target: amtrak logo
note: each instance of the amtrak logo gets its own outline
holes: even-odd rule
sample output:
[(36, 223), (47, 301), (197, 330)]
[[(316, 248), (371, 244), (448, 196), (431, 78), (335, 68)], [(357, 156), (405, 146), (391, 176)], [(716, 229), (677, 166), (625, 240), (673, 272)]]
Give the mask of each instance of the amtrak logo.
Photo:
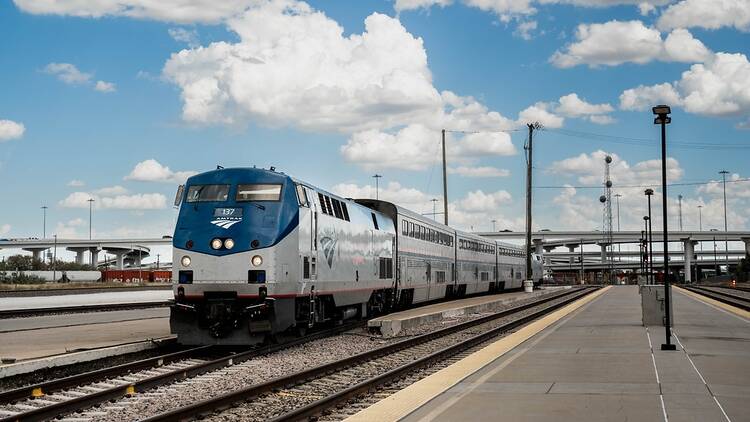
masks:
[(211, 220), (211, 224), (213, 224), (224, 229), (228, 229), (229, 228), (235, 224), (240, 222), (242, 220), (233, 220), (221, 219)]
[(320, 238), (320, 243), (327, 262), (331, 269), (333, 261), (336, 251), (337, 241), (338, 240), (328, 236)]

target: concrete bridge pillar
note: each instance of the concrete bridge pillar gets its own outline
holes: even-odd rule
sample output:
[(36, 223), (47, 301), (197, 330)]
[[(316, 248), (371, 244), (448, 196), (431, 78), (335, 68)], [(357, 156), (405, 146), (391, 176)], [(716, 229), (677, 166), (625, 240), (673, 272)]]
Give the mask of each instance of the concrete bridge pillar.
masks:
[(606, 263), (607, 261), (607, 246), (609, 245), (604, 244), (600, 244), (601, 256), (601, 261), (602, 263)]
[(685, 283), (689, 283), (693, 282), (693, 274), (692, 270), (693, 262), (695, 256), (694, 247), (697, 242), (693, 241), (689, 239), (683, 239), (684, 249), (684, 265)]
[[(574, 253), (576, 248), (579, 245), (575, 244), (567, 244), (565, 245), (568, 249), (569, 253)], [(569, 262), (571, 265), (575, 263), (575, 258), (574, 256), (570, 256), (569, 258)]]
[(90, 253), (90, 256), (91, 260), (90, 265), (95, 268), (98, 266), (98, 262), (99, 250), (98, 248), (91, 248), (89, 249)]
[(71, 251), (76, 253), (76, 257), (75, 260), (76, 264), (81, 265), (85, 264), (84, 258), (84, 254), (88, 249), (89, 248), (73, 247), (68, 247), (67, 250)]
[(745, 256), (746, 258), (750, 258), (750, 238), (741, 238), (741, 241), (743, 241), (745, 248)]
[(24, 248), (23, 250), (27, 251), (32, 253), (33, 258), (36, 260), (43, 260), (43, 252), (49, 248)]
[(123, 270), (124, 268), (124, 259), (127, 253), (127, 252), (123, 251), (121, 252), (112, 252), (115, 256), (116, 260), (116, 269), (119, 270)]

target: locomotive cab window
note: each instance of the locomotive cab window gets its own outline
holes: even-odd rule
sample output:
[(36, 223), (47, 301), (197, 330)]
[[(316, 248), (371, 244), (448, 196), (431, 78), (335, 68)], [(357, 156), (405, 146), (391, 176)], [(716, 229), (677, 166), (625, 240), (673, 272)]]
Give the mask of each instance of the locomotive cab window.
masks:
[(186, 202), (219, 202), (226, 201), (228, 197), (229, 185), (193, 185), (188, 188), (188, 192)]
[(236, 201), (240, 202), (253, 201), (279, 201), (281, 193), (281, 184), (242, 184), (238, 186), (236, 197)]
[(301, 185), (296, 185), (296, 191), (299, 205), (305, 207), (309, 207), (309, 204), (306, 192), (303, 186)]

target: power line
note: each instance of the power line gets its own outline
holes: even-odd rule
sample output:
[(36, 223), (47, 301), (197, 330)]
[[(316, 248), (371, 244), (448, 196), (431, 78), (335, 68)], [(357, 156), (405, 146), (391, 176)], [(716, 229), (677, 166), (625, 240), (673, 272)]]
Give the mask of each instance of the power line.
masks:
[[(611, 135), (580, 131), (576, 131), (564, 129), (553, 129), (545, 128), (544, 130), (570, 137), (590, 139), (636, 146), (657, 147), (658, 140), (654, 139), (630, 137)], [(741, 144), (682, 141), (676, 140), (670, 142), (670, 147), (689, 149), (714, 149), (739, 150), (750, 149), (750, 144)]]
[(446, 129), (445, 132), (448, 133), (472, 134), (491, 133), (503, 133), (518, 132), (525, 131), (525, 129), (519, 129), (497, 130), (456, 130)]
[[(602, 189), (602, 185), (583, 185), (581, 186), (565, 185), (559, 186), (534, 186), (535, 189), (564, 189), (568, 188), (583, 189)], [(695, 182), (675, 183), (667, 184), (667, 186), (694, 186), (716, 184), (724, 183), (721, 181), (707, 181), (705, 182)], [(617, 185), (616, 188), (645, 188), (654, 187), (654, 185)], [(750, 178), (742, 178), (744, 179), (727, 180), (726, 183), (731, 183), (750, 182)]]

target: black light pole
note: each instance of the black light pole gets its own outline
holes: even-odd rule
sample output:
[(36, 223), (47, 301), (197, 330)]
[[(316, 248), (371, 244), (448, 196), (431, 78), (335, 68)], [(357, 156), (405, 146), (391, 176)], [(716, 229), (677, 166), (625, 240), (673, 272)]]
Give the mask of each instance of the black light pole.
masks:
[(671, 113), (670, 107), (666, 105), (659, 105), (652, 108), (652, 112), (657, 116), (654, 120), (654, 124), (661, 124), (661, 147), (662, 187), (662, 203), (663, 225), (663, 250), (664, 272), (665, 304), (666, 319), (665, 330), (666, 343), (661, 345), (661, 350), (676, 350), (676, 346), (671, 343), (671, 292), (669, 280), (668, 228), (667, 214), (667, 188), (666, 165), (667, 156), (666, 151), (666, 125), (671, 123), (671, 118), (667, 116)]
[(641, 274), (642, 276), (645, 272), (644, 268), (645, 266), (644, 256), (645, 250), (644, 248), (645, 244), (645, 230), (641, 232), (641, 237), (639, 245), (639, 249), (640, 253), (639, 255), (640, 261), (640, 266)]
[[(717, 256), (716, 235), (714, 233), (713, 240), (714, 258), (715, 272), (715, 276), (719, 276), (719, 270), (717, 258)], [(711, 232), (715, 232), (718, 230), (716, 229), (710, 229)]]
[(649, 253), (649, 270), (650, 284), (655, 284), (653, 273), (653, 268), (654, 264), (653, 257), (653, 239), (651, 209), (651, 197), (654, 193), (653, 189), (649, 188), (645, 190), (645, 194), (648, 200), (648, 229), (648, 241), (649, 245), (648, 249)]
[(645, 234), (645, 245), (644, 252), (645, 258), (644, 258), (647, 281), (647, 284), (653, 284), (652, 275), (652, 263), (653, 255), (651, 250), (652, 246), (651, 242), (649, 241), (650, 233), (649, 227), (650, 225), (650, 216), (643, 216), (644, 224)]

